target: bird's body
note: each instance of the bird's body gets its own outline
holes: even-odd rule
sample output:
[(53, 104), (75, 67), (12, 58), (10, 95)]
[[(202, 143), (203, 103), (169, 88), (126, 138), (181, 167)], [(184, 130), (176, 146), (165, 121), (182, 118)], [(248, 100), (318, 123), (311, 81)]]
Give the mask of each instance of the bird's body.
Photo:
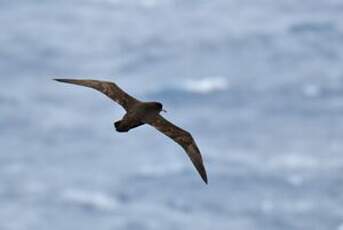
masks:
[(126, 111), (126, 113), (121, 120), (115, 122), (114, 125), (118, 132), (127, 132), (132, 129), (145, 124), (151, 125), (183, 147), (186, 152), (204, 181), (206, 183), (208, 182), (207, 175), (200, 152), (193, 138), (190, 133), (176, 126), (161, 116), (159, 112), (164, 111), (161, 103), (157, 102), (142, 102), (126, 93), (114, 83), (110, 82), (93, 80), (58, 79), (57, 79), (54, 79), (60, 82), (69, 83), (89, 87), (98, 90), (122, 106)]
[(129, 110), (123, 117), (120, 121), (115, 122), (115, 127), (118, 132), (125, 132), (129, 131), (129, 130), (140, 126), (149, 122), (150, 121), (154, 120), (156, 116), (160, 113), (162, 109), (162, 105), (159, 104), (161, 103), (153, 102), (139, 102), (133, 106)]

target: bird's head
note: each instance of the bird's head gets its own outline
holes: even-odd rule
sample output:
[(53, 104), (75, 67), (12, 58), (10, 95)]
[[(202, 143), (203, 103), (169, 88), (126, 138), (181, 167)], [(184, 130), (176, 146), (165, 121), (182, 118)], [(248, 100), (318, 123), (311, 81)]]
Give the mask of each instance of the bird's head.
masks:
[(157, 111), (158, 110), (159, 112), (163, 111), (161, 112), (167, 112), (164, 108), (163, 110), (163, 106), (162, 103), (158, 102), (153, 102), (153, 104)]

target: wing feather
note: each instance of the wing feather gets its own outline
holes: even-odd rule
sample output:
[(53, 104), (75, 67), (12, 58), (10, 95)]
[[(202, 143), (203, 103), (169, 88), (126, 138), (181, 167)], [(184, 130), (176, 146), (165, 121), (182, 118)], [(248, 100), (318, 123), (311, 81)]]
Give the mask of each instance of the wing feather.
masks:
[(114, 83), (112, 82), (93, 80), (86, 80), (66, 79), (53, 79), (60, 82), (75, 84), (95, 89), (96, 90), (101, 92), (119, 104), (127, 111), (135, 104), (140, 101), (128, 94), (124, 91), (118, 86)]
[(180, 145), (184, 149), (197, 170), (200, 175), (206, 184), (208, 183), (207, 174), (204, 166), (202, 157), (199, 149), (196, 144), (196, 143), (190, 133), (178, 127), (167, 120), (160, 115), (158, 115), (153, 120), (146, 122), (148, 123)]

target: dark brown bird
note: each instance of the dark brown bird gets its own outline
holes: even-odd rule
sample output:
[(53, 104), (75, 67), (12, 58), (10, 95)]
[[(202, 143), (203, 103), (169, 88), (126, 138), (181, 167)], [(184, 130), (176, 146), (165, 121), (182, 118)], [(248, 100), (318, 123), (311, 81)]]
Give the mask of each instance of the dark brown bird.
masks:
[(167, 112), (163, 108), (162, 104), (158, 102), (142, 102), (131, 96), (124, 91), (114, 83), (110, 82), (94, 80), (57, 79), (53, 79), (57, 81), (89, 87), (98, 90), (122, 106), (126, 111), (126, 113), (121, 120), (114, 123), (115, 129), (119, 132), (127, 132), (132, 129), (145, 124), (149, 124), (179, 144), (186, 152), (202, 178), (206, 184), (208, 183), (206, 171), (203, 162), (201, 154), (193, 138), (190, 133), (178, 127), (170, 122), (160, 115), (161, 111)]

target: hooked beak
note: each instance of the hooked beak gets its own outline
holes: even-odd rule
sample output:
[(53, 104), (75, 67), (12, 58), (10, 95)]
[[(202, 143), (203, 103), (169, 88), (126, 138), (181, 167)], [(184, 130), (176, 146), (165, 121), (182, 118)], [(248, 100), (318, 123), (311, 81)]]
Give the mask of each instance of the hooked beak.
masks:
[(160, 110), (166, 113), (168, 112), (164, 109)]

